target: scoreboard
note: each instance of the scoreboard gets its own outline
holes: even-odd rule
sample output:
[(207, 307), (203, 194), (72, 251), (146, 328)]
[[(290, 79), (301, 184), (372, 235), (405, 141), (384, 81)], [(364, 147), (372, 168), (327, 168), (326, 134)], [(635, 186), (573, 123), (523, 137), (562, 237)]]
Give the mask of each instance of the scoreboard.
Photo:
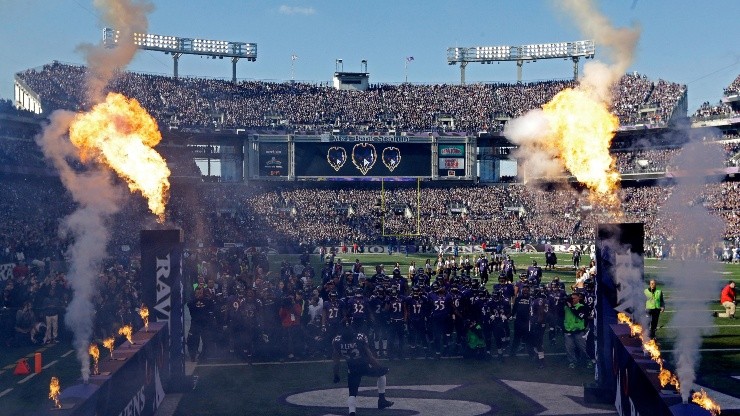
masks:
[(449, 180), (471, 180), (475, 174), (475, 138), (463, 137), (378, 136), (358, 135), (347, 136), (335, 135), (301, 136), (296, 135), (278, 136), (254, 136), (250, 137), (249, 149), (246, 153), (249, 179), (278, 180), (398, 180), (410, 179)]
[(289, 159), (289, 146), (287, 142), (266, 142), (260, 143), (258, 156), (259, 166), (259, 177), (288, 177)]
[(431, 143), (378, 143), (363, 141), (354, 143), (323, 143), (295, 142), (295, 176), (308, 178), (323, 177), (353, 177), (357, 178), (370, 177), (431, 177)]

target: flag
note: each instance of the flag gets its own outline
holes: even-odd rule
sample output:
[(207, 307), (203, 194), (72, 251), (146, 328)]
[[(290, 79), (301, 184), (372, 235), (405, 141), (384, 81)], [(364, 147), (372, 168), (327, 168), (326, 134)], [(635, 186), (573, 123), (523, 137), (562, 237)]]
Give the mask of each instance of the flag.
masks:
[(299, 59), (299, 57), (297, 55), (293, 54), (291, 56), (291, 60), (294, 61)]
[(406, 57), (406, 61), (409, 62), (414, 61), (414, 57), (412, 56), (408, 56), (410, 57)]

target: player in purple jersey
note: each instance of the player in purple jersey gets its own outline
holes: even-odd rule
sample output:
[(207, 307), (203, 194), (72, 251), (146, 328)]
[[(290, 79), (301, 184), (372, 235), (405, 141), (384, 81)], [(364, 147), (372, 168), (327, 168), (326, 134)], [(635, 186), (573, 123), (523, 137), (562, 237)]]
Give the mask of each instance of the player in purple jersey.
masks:
[(405, 332), (406, 310), (404, 303), (404, 299), (395, 288), (391, 288), (390, 293), (385, 302), (385, 309), (388, 321), (388, 335), (389, 347), (391, 356), (401, 359), (405, 358), (404, 351), (404, 338)]
[(503, 360), (503, 352), (507, 345), (509, 340), (509, 319), (511, 315), (511, 303), (503, 297), (502, 293), (497, 291), (492, 293), (491, 298), (488, 305), (488, 309), (490, 313), (489, 320), (491, 322), (493, 342), (495, 346), (499, 360)]
[(368, 329), (369, 311), (369, 305), (361, 288), (356, 288), (352, 296), (345, 298), (345, 309), (347, 317), (356, 331), (366, 334)]
[(428, 301), (427, 297), (418, 286), (412, 289), (412, 295), (404, 300), (406, 324), (409, 332), (409, 345), (412, 357), (420, 353), (427, 357), (429, 344), (427, 337), (427, 331)]
[(563, 325), (564, 319), (564, 305), (568, 297), (565, 290), (562, 289), (558, 281), (553, 280), (550, 284), (547, 292), (549, 308), (548, 317), (548, 322), (549, 326), (548, 337), (551, 345), (555, 344), (558, 332), (563, 333), (564, 331)]
[(506, 258), (502, 262), (501, 274), (504, 274), (509, 282), (513, 282), (514, 277), (517, 271), (513, 259), (509, 256), (507, 254)]
[(366, 376), (377, 377), (378, 401), (378, 409), (384, 409), (394, 404), (385, 398), (386, 378), (389, 369), (380, 365), (372, 354), (367, 337), (364, 333), (358, 332), (350, 325), (345, 325), (339, 334), (332, 341), (333, 359), (333, 382), (338, 383), (341, 379), (339, 373), (341, 360), (345, 359), (347, 363), (348, 405), (350, 416), (356, 416), (357, 396), (362, 377)]
[(508, 282), (505, 276), (499, 275), (498, 279), (498, 283), (493, 286), (493, 292), (500, 292), (502, 297), (511, 305), (512, 300), (515, 298), (515, 287), (512, 283)]
[(323, 303), (322, 318), (322, 330), (325, 340), (328, 354), (330, 345), (334, 337), (338, 335), (341, 324), (344, 317), (341, 303), (336, 292), (333, 291), (328, 294), (328, 299)]
[(542, 268), (537, 265), (537, 261), (533, 259), (532, 265), (528, 267), (527, 272), (527, 278), (531, 286), (535, 285), (539, 286), (541, 282), (543, 273)]
[(514, 333), (511, 345), (510, 356), (515, 356), (521, 343), (524, 342), (526, 343), (529, 337), (530, 302), (530, 286), (524, 285), (519, 292), (518, 296), (515, 298), (512, 310), (512, 319), (514, 319)]
[(453, 311), (451, 295), (447, 294), (444, 286), (436, 282), (432, 286), (432, 290), (428, 297), (428, 301), (430, 308), (429, 323), (435, 355), (437, 359), (441, 358), (442, 354), (448, 352), (447, 348), (451, 335), (452, 313)]
[(455, 332), (455, 337), (453, 341), (454, 353), (458, 353), (462, 351), (462, 349), (466, 342), (466, 335), (467, 329), (465, 321), (465, 300), (457, 284), (450, 288), (450, 294), (452, 301), (453, 313), (452, 311), (453, 328)]
[(489, 275), (489, 262), (485, 254), (481, 253), (480, 257), (476, 262), (476, 266), (477, 274), (479, 277), (482, 284), (484, 285), (487, 283)]
[(547, 324), (547, 318), (549, 307), (547, 297), (539, 286), (533, 286), (530, 304), (530, 310), (529, 346), (537, 358), (538, 368), (544, 368), (544, 356), (543, 339)]
[(388, 318), (385, 310), (386, 300), (385, 288), (382, 286), (376, 286), (374, 292), (368, 301), (368, 306), (370, 310), (370, 320), (369, 324), (371, 331), (374, 350), (378, 357), (387, 357), (387, 347), (388, 343), (387, 328)]

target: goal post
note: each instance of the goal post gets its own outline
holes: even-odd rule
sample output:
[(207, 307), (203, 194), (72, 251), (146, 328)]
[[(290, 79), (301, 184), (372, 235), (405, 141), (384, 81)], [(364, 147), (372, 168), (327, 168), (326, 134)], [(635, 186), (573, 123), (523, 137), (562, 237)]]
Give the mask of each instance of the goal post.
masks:
[(421, 201), (421, 178), (416, 178), (416, 184), (415, 225), (415, 231), (409, 230), (409, 232), (394, 232), (394, 230), (388, 231), (386, 229), (386, 215), (387, 211), (386, 206), (387, 202), (385, 185), (385, 181), (381, 178), (381, 228), (383, 237), (416, 237), (421, 235), (421, 207), (420, 209)]

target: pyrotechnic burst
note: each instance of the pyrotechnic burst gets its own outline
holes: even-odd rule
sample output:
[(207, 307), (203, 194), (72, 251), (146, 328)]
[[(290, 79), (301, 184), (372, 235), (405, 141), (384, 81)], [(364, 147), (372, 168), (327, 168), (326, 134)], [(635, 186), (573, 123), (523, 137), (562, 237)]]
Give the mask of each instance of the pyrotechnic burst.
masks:
[(112, 361), (113, 357), (113, 353), (115, 345), (115, 337), (111, 337), (104, 340), (103, 341), (103, 345), (105, 348), (109, 349), (110, 354), (110, 358)]
[(644, 332), (642, 326), (633, 322), (631, 318), (626, 314), (621, 312), (617, 314), (618, 322), (629, 326), (632, 336), (639, 335), (642, 341), (642, 346), (645, 352), (646, 352), (650, 355), (651, 359), (659, 365), (658, 379), (662, 388), (670, 384), (674, 386), (677, 392), (681, 392), (681, 385), (678, 376), (664, 367), (664, 363), (659, 346), (654, 339), (646, 339), (644, 336)]
[(98, 365), (100, 352), (98, 347), (96, 343), (91, 343), (89, 348), (88, 351), (91, 356), (92, 356), (93, 360), (93, 370), (92, 374), (96, 375), (99, 374), (99, 370)]
[(719, 405), (709, 397), (705, 391), (701, 388), (700, 392), (694, 392), (692, 396), (691, 401), (695, 403), (705, 409), (709, 411), (712, 416), (720, 415), (721, 409)]
[(149, 315), (149, 311), (146, 305), (142, 304), (139, 310), (139, 314), (143, 321), (144, 325), (145, 332), (148, 332)]
[(50, 389), (48, 398), (54, 401), (54, 408), (61, 409), (61, 404), (59, 400), (60, 389), (60, 385), (59, 381), (57, 377), (52, 377), (49, 388)]
[(121, 327), (118, 332), (119, 335), (123, 335), (128, 341), (132, 346), (134, 343), (132, 339), (132, 333), (133, 333), (131, 325), (126, 325), (122, 327)]
[(127, 182), (131, 192), (140, 191), (147, 199), (149, 208), (163, 223), (170, 185), (168, 180), (170, 173), (163, 158), (153, 149), (162, 139), (156, 122), (137, 101), (116, 93), (109, 93), (105, 101), (93, 107), (89, 112), (77, 114), (70, 126), (69, 131), (70, 140), (79, 150), (82, 161), (95, 160), (108, 166)]

